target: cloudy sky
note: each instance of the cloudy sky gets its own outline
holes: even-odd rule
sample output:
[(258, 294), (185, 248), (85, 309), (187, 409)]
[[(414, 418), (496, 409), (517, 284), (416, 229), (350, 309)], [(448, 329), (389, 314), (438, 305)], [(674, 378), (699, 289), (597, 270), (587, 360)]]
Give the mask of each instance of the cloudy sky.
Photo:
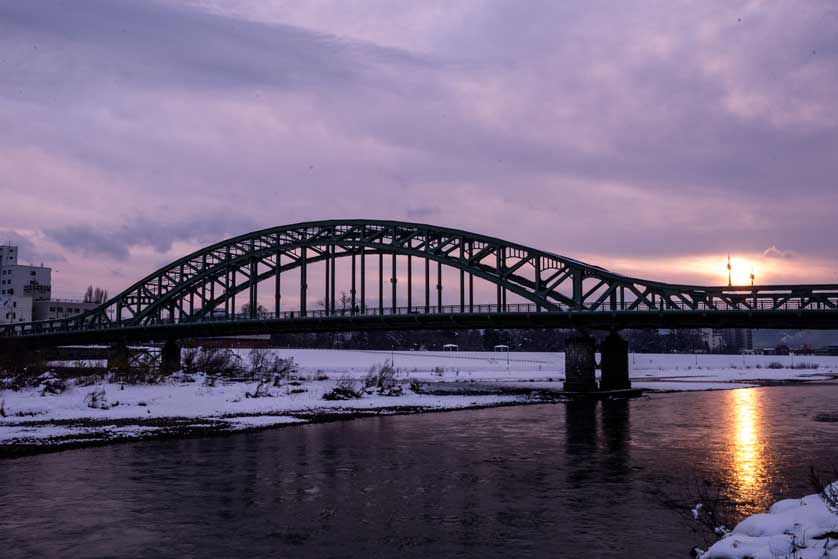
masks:
[(0, 241), (21, 244), (25, 259), (54, 266), (55, 295), (76, 298), (91, 281), (116, 292), (160, 266), (210, 242), (258, 228), (315, 219), (370, 217), (434, 223), (489, 234), (587, 261), (623, 273), (679, 282), (722, 284), (726, 254), (731, 251), (743, 274), (753, 265), (761, 282), (838, 282), (838, 6), (833, 0), (798, 2), (555, 1), (431, 0), (196, 0), (166, 1), (76, 0), (0, 0)]

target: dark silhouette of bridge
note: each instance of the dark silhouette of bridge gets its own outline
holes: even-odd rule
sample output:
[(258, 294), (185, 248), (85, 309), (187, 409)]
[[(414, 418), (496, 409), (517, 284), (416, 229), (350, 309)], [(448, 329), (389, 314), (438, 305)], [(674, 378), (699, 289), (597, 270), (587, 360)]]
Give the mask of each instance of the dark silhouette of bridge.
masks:
[[(628, 328), (748, 327), (753, 328), (838, 328), (838, 285), (793, 285), (714, 287), (670, 284), (625, 276), (569, 258), (479, 234), (428, 225), (390, 221), (336, 220), (295, 224), (263, 230), (232, 238), (192, 253), (156, 271), (93, 310), (67, 319), (0, 325), (0, 340), (41, 346), (82, 343), (119, 343), (181, 340), (187, 338), (265, 333), (413, 329), (521, 328), (530, 327), (618, 330)], [(287, 310), (283, 303), (290, 285), (297, 307)], [(608, 337), (615, 348), (622, 341), (616, 333)], [(587, 357), (590, 337), (580, 336)], [(309, 279), (316, 276), (320, 289), (309, 286)], [(262, 308), (258, 302), (269, 299), (272, 308)], [(491, 301), (474, 298), (488, 293)], [(238, 313), (237, 303), (245, 303)]]

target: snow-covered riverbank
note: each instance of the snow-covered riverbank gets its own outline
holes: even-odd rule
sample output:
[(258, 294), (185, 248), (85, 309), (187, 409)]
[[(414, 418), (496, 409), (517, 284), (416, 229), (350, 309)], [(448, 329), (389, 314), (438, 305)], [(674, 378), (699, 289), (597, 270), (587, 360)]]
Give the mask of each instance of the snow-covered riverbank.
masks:
[[(103, 381), (92, 385), (71, 379), (62, 394), (47, 394), (35, 387), (0, 392), (0, 454), (14, 447), (57, 447), (130, 439), (232, 431), (312, 421), (343, 416), (415, 412), (540, 402), (539, 395), (521, 395), (522, 389), (540, 390), (547, 394), (561, 390), (564, 377), (564, 355), (560, 353), (419, 352), (392, 352), (321, 350), (275, 350), (282, 357), (293, 357), (299, 367), (294, 380), (279, 387), (272, 387), (255, 399), (256, 382), (208, 381), (204, 375), (178, 375), (160, 384), (129, 385)], [(630, 356), (632, 384), (637, 388), (666, 391), (700, 390), (748, 387), (766, 383), (828, 381), (838, 375), (838, 357), (675, 355), (641, 355)], [(371, 367), (389, 360), (394, 362), (402, 392), (396, 397), (367, 390), (359, 399), (331, 401), (323, 398), (343, 378), (362, 379)], [(410, 389), (413, 381), (435, 386), (495, 387), (495, 394), (475, 389), (462, 394)], [(90, 401), (93, 393), (99, 393), (93, 406)], [(239, 351), (244, 361), (248, 351)]]
[(62, 394), (43, 394), (39, 387), (5, 392), (0, 396), (5, 417), (0, 417), (0, 456), (32, 451), (41, 446), (56, 448), (130, 439), (176, 436), (186, 434), (209, 434), (263, 428), (335, 418), (495, 406), (526, 402), (526, 397), (517, 395), (445, 395), (417, 394), (404, 382), (400, 396), (387, 396), (370, 390), (355, 399), (331, 401), (323, 398), (340, 382), (334, 379), (301, 378), (279, 387), (271, 387), (254, 397), (259, 387), (257, 382), (216, 381), (210, 385), (204, 375), (186, 375), (158, 384), (135, 385), (106, 382), (85, 386), (72, 379)]
[[(544, 386), (560, 386), (564, 379), (564, 353), (530, 352), (406, 352), (290, 349), (277, 351), (282, 355), (293, 357), (304, 373), (362, 376), (373, 365), (389, 359), (407, 376), (421, 380), (440, 381), (511, 383), (548, 383)], [(838, 375), (838, 357), (803, 356), (654, 354), (631, 354), (629, 358), (630, 374), (634, 387), (651, 390), (681, 391), (690, 390), (725, 389), (777, 382), (818, 381), (829, 380)]]
[(795, 559), (838, 558), (838, 482), (825, 488), (825, 496), (815, 494), (798, 499), (788, 499), (777, 502), (764, 514), (756, 514), (746, 518), (707, 551), (699, 555), (699, 559), (764, 559), (791, 558)]

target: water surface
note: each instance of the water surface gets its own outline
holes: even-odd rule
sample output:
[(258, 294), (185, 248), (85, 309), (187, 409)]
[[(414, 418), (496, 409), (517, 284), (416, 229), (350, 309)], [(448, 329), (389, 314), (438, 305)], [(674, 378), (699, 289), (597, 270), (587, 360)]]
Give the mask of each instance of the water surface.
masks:
[(744, 503), (742, 513), (762, 509), (778, 498), (809, 494), (808, 468), (838, 465), (838, 424), (814, 420), (818, 414), (838, 411), (838, 385), (759, 388), (716, 392), (663, 394), (630, 401), (544, 405), (366, 419), (201, 439), (144, 442), (63, 452), (0, 462), (0, 552), (1, 557), (506, 557), (686, 557), (691, 546), (702, 541), (690, 523), (661, 503), (661, 496), (687, 497), (693, 484), (706, 480)]

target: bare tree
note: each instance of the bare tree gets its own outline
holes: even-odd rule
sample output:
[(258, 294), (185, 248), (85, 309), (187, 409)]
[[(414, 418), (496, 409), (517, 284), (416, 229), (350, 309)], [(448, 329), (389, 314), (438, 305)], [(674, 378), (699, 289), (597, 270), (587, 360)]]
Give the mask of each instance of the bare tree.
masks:
[[(339, 297), (336, 297), (332, 304), (337, 312), (344, 314), (352, 310), (352, 298), (346, 291), (342, 291)], [(317, 307), (330, 311), (332, 309), (327, 307), (325, 299), (321, 299), (316, 302)]]
[[(256, 309), (256, 316), (265, 316), (268, 312), (267, 308), (260, 304), (257, 304)], [(240, 310), (243, 315), (250, 315), (250, 303), (246, 303), (242, 305)]]
[(340, 296), (337, 300), (338, 306), (341, 312), (341, 314), (345, 314), (347, 311), (351, 311), (352, 300), (350, 296), (344, 291), (342, 291)]
[(101, 304), (108, 300), (108, 291), (102, 288), (89, 285), (85, 292), (83, 301), (86, 303), (90, 303)]

